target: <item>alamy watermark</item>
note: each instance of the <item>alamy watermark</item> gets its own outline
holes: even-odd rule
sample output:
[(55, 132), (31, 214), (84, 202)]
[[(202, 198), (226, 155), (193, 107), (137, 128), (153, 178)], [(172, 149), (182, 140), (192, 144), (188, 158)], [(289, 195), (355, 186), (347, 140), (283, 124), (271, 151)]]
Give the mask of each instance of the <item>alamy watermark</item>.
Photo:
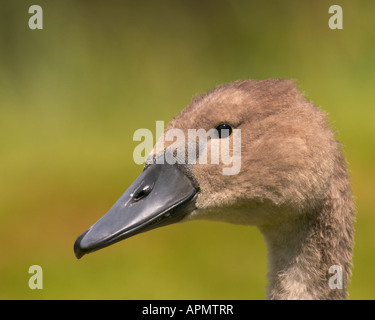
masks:
[(40, 5), (33, 5), (29, 7), (28, 13), (33, 15), (29, 18), (28, 24), (30, 29), (32, 30), (39, 29), (43, 29), (43, 11)]
[(329, 279), (328, 286), (329, 284), (330, 289), (334, 290), (337, 289), (343, 289), (343, 274), (342, 267), (338, 265), (333, 265), (329, 268), (328, 272), (329, 274), (333, 274)]
[[(43, 29), (43, 11), (41, 6), (37, 5), (33, 5), (29, 7), (28, 13), (33, 15), (29, 18), (28, 24), (30, 29), (32, 30)], [(343, 29), (343, 11), (341, 6), (339, 5), (331, 5), (328, 10), (328, 13), (333, 15), (329, 18), (328, 24), (330, 29), (334, 30), (337, 29)]]
[(166, 163), (171, 164), (206, 164), (223, 165), (222, 175), (235, 175), (239, 173), (241, 168), (241, 129), (231, 129), (232, 133), (227, 129), (221, 130), (220, 136), (217, 129), (213, 128), (207, 131), (203, 129), (188, 129), (187, 132), (176, 128), (168, 130), (164, 132), (164, 121), (156, 121), (156, 135), (160, 137), (151, 153), (147, 156), (147, 152), (152, 149), (154, 141), (152, 132), (148, 129), (139, 129), (134, 132), (133, 141), (141, 141), (134, 150), (133, 155), (134, 162), (138, 164), (149, 164), (153, 163), (160, 164)]
[(329, 19), (328, 24), (330, 29), (334, 30), (337, 29), (343, 29), (343, 10), (341, 6), (339, 5), (332, 5), (331, 7), (330, 5), (328, 12), (329, 14), (333, 14)]
[(37, 265), (32, 265), (31, 267), (30, 265), (28, 272), (29, 274), (33, 274), (29, 279), (28, 284), (30, 289), (34, 290), (37, 289), (43, 289), (43, 271), (41, 266)]

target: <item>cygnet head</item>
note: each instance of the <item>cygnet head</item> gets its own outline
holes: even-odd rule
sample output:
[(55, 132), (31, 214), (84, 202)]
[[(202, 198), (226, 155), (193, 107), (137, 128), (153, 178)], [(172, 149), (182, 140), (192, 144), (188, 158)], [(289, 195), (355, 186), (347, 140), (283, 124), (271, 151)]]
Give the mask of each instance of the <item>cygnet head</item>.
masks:
[[(302, 214), (319, 205), (326, 195), (326, 189), (332, 176), (334, 164), (339, 153), (338, 145), (327, 123), (326, 116), (320, 109), (306, 99), (291, 80), (270, 79), (262, 81), (247, 80), (220, 86), (208, 93), (193, 99), (190, 105), (169, 123), (165, 132), (175, 128), (182, 129), (187, 137), (189, 129), (203, 129), (208, 132), (223, 123), (228, 124), (234, 129), (240, 130), (240, 155), (234, 151), (236, 135), (232, 134), (228, 137), (216, 141), (219, 145), (229, 139), (230, 152), (234, 159), (231, 164), (212, 164), (209, 160), (204, 164), (190, 165), (185, 168), (198, 184), (200, 189), (196, 196), (196, 210), (187, 215), (185, 219), (211, 219), (243, 224), (261, 225), (276, 222), (286, 214), (290, 215)], [(229, 169), (240, 162), (240, 170), (234, 174), (223, 174), (225, 168)], [(211, 154), (211, 142), (206, 145), (208, 158)]]
[[(272, 298), (282, 297), (287, 298), (291, 295), (278, 296), (276, 292), (299, 292), (302, 297), (317, 297), (324, 290), (326, 298), (332, 294), (325, 289), (325, 282), (311, 289), (302, 284), (302, 273), (310, 272), (310, 279), (325, 279), (330, 263), (341, 264), (349, 279), (353, 230), (352, 222), (354, 209), (344, 158), (324, 113), (307, 99), (291, 80), (269, 79), (261, 81), (249, 80), (235, 82), (217, 87), (206, 94), (197, 97), (179, 114), (170, 122), (146, 161), (145, 169), (115, 204), (108, 213), (77, 239), (74, 247), (77, 258), (136, 234), (175, 222), (204, 219), (257, 226), (265, 236), (267, 244), (272, 255), (270, 270), (275, 272), (270, 281), (276, 291), (270, 290), (268, 296)], [(187, 138), (191, 129), (200, 130), (207, 139), (202, 144), (199, 139), (191, 140)], [(233, 162), (212, 159), (225, 147), (229, 147), (228, 156)], [(176, 128), (186, 139), (178, 141), (168, 134)], [(179, 160), (174, 165), (165, 160), (163, 165), (157, 160), (175, 157)], [(293, 276), (286, 277), (293, 263), (301, 270), (293, 272)], [(344, 253), (340, 257), (336, 257), (335, 251)]]

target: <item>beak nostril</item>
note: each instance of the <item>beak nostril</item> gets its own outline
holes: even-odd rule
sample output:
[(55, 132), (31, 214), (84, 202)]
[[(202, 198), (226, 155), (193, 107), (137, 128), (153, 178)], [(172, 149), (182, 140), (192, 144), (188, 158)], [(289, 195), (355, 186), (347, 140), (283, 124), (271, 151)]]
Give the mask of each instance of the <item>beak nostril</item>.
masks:
[(147, 185), (143, 187), (135, 192), (132, 196), (132, 197), (134, 201), (138, 201), (145, 197), (152, 191), (152, 187), (149, 185)]

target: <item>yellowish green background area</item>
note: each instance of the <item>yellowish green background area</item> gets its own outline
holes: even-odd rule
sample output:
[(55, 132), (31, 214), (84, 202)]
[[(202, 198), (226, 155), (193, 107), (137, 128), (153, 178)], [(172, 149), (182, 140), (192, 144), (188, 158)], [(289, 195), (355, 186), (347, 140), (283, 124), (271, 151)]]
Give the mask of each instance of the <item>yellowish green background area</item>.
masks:
[[(0, 299), (264, 299), (267, 268), (266, 247), (257, 228), (210, 222), (194, 222), (169, 226), (138, 235), (77, 260), (72, 252), (75, 239), (107, 211), (143, 169), (133, 161), (133, 150), (139, 142), (133, 140), (133, 131), (145, 127), (155, 132), (156, 120), (169, 121), (190, 102), (191, 98), (220, 84), (242, 79), (293, 78), (312, 101), (326, 111), (344, 146), (351, 173), (357, 209), (356, 235), (353, 275), (349, 290), (351, 299), (375, 299), (375, 221), (374, 208), (375, 180), (375, 62), (375, 1), (229, 1), (17, 1), (5, 0), (0, 8)], [(343, 30), (330, 30), (328, 7), (337, 3), (343, 7)], [(43, 8), (43, 30), (30, 30), (28, 9), (35, 3)], [(31, 290), (28, 285), (30, 265), (40, 265), (43, 270), (43, 290)]]

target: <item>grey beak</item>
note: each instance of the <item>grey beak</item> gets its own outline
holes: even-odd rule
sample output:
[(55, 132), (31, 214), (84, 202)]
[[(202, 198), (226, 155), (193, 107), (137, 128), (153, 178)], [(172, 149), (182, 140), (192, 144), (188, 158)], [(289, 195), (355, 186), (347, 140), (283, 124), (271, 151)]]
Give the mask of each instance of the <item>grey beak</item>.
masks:
[(142, 232), (177, 222), (183, 218), (186, 214), (194, 210), (195, 206), (195, 196), (197, 189), (192, 180), (185, 175), (177, 166), (166, 164), (153, 164), (148, 166), (125, 192), (108, 212), (90, 228), (78, 237), (74, 245), (74, 251), (77, 258), (81, 258), (85, 254), (95, 251)]

